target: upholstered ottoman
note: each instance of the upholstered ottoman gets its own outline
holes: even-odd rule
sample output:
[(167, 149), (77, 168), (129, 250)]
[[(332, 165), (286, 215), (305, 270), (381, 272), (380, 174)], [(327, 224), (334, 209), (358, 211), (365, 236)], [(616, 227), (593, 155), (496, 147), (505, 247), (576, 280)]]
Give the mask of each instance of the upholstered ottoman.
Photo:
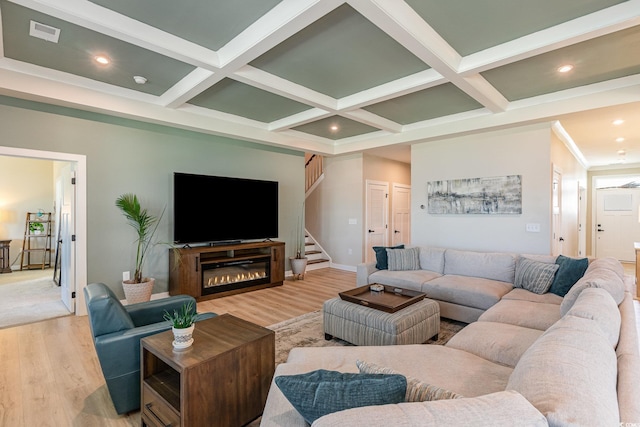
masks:
[(356, 345), (368, 346), (383, 345), (418, 344), (424, 343), (432, 337), (437, 338), (440, 325), (440, 312), (438, 303), (429, 299), (424, 299), (394, 313), (389, 313), (343, 300), (337, 297), (326, 301), (323, 306), (323, 321), (325, 338), (330, 339), (334, 337), (339, 338)]

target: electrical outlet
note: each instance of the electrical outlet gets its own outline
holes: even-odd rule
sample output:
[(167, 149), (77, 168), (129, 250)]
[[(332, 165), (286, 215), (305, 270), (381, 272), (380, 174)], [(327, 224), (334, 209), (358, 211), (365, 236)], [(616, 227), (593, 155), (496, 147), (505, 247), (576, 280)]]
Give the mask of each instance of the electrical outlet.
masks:
[(348, 250), (348, 254), (351, 255), (352, 255), (352, 250), (350, 247)]
[(123, 281), (131, 280), (130, 279), (130, 271), (124, 271), (122, 274)]

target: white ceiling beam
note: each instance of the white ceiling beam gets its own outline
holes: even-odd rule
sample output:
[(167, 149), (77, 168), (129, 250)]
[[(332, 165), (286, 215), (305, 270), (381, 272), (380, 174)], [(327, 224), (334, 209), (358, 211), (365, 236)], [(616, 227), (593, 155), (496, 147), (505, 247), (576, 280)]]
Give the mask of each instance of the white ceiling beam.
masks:
[(401, 133), (404, 127), (398, 123), (365, 110), (360, 109), (340, 113), (341, 116), (345, 117), (370, 126), (393, 133)]
[(329, 112), (325, 110), (317, 108), (313, 108), (270, 123), (268, 129), (274, 131), (280, 131), (303, 125), (311, 122), (333, 116), (335, 112)]
[(317, 152), (329, 155), (333, 154), (332, 147), (309, 140), (293, 138), (284, 133), (274, 133), (264, 127), (248, 126), (246, 120), (241, 123), (221, 119), (207, 115), (195, 114), (190, 111), (191, 107), (172, 110), (153, 103), (124, 98), (121, 96), (69, 85), (64, 83), (26, 75), (22, 73), (0, 68), (0, 94), (67, 107), (156, 124), (166, 125), (180, 129), (188, 130), (296, 150)]
[(482, 105), (494, 112), (504, 111), (508, 105), (508, 101), (494, 88), (480, 76), (469, 78), (460, 76), (457, 70), (462, 59), (458, 53), (430, 26), (410, 7), (406, 3), (393, 0), (350, 0), (350, 4), (382, 30), (412, 53)]
[(317, 108), (335, 111), (337, 110), (337, 100), (324, 94), (315, 91), (306, 87), (253, 67), (246, 65), (235, 72), (231, 77), (236, 80), (275, 94), (286, 97)]
[(459, 69), (460, 74), (476, 74), (494, 68), (512, 63), (574, 44), (625, 29), (640, 24), (640, 0), (631, 0), (608, 8), (537, 32), (467, 56), (462, 59)]
[(432, 69), (428, 69), (403, 78), (368, 89), (352, 95), (338, 99), (338, 109), (342, 111), (361, 108), (365, 106), (381, 102), (401, 96), (416, 92), (445, 83), (447, 81), (438, 73)]
[(224, 73), (217, 73), (201, 68), (197, 68), (184, 77), (159, 97), (157, 104), (169, 108), (177, 108), (224, 78)]
[(337, 0), (284, 0), (272, 9), (224, 46), (218, 52), (223, 67), (235, 69), (253, 60), (322, 17), (344, 2)]

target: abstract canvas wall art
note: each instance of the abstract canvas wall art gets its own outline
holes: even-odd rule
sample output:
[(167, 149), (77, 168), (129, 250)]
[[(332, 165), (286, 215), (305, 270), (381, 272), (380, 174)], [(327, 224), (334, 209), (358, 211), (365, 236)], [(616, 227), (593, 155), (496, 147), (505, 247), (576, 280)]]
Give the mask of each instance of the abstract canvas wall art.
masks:
[(432, 181), (427, 183), (428, 203), (428, 213), (433, 214), (522, 214), (522, 190), (521, 175), (510, 175), (506, 176)]

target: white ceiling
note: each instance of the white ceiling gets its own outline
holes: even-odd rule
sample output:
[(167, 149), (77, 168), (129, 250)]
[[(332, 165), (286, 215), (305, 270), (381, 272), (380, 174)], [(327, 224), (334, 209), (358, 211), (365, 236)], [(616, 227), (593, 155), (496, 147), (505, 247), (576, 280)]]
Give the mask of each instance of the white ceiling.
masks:
[[(411, 0), (185, 0), (178, 2), (167, 0), (0, 0), (0, 94), (287, 148), (330, 155), (364, 151), (408, 162), (411, 143), (540, 122), (554, 123), (588, 168), (640, 164), (640, 0), (539, 0), (535, 2)], [(29, 36), (30, 21), (61, 29), (58, 43)], [(99, 67), (90, 61), (96, 53), (106, 53), (113, 61), (108, 67)], [(555, 69), (568, 62), (575, 68), (562, 76)], [(137, 85), (132, 79), (136, 75), (147, 77), (147, 85)], [(620, 127), (610, 124), (614, 118), (626, 119)]]

